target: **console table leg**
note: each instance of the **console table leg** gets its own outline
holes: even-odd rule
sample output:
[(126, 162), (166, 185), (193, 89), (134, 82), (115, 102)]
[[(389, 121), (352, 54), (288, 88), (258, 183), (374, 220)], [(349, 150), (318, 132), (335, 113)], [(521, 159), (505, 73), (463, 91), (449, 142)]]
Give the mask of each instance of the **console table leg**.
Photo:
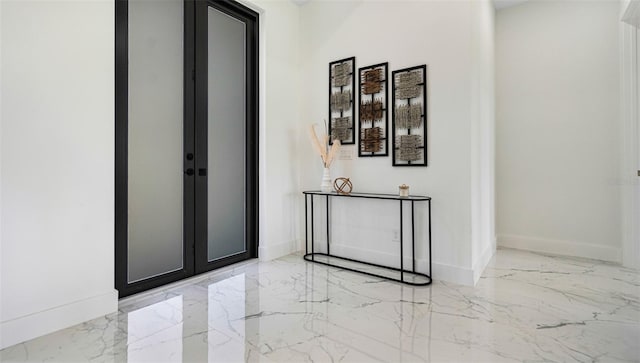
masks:
[(329, 206), (329, 197), (330, 196), (326, 195), (326, 228), (327, 248), (327, 254), (330, 255), (330, 250), (329, 231)]
[(308, 201), (307, 194), (304, 194), (305, 202), (305, 254), (308, 254)]
[(432, 261), (431, 246), (432, 242), (431, 235), (432, 235), (431, 228), (431, 201), (429, 198), (428, 203), (428, 228), (429, 248), (429, 277), (432, 282)]
[(415, 216), (414, 209), (414, 201), (411, 201), (411, 219), (412, 237), (411, 242), (412, 240), (412, 272), (416, 273), (414, 272), (416, 271), (415, 264), (415, 221), (414, 214)]
[(311, 228), (311, 259), (313, 262), (314, 258), (314, 207), (313, 203), (314, 197), (312, 193), (311, 196), (311, 222), (310, 220)]
[(404, 282), (403, 271), (404, 273), (403, 262), (403, 207), (402, 200), (400, 200), (400, 231), (399, 229), (400, 235), (400, 268), (401, 282)]

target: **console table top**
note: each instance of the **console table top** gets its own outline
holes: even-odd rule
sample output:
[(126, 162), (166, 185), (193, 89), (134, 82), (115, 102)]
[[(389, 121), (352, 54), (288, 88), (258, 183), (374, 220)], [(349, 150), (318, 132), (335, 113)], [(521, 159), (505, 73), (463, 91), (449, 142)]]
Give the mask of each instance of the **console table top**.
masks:
[(411, 195), (407, 197), (401, 197), (396, 194), (390, 194), (368, 193), (360, 193), (340, 194), (336, 192), (331, 192), (327, 193), (315, 190), (313, 191), (303, 191), (302, 193), (306, 195), (325, 195), (335, 197), (367, 198), (372, 199), (402, 200), (419, 201), (424, 201), (431, 200), (431, 197), (425, 196)]

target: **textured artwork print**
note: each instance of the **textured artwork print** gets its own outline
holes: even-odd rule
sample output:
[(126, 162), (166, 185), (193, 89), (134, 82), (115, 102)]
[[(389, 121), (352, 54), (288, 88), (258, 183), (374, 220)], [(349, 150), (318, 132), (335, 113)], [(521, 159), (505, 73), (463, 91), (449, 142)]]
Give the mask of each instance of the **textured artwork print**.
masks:
[(393, 93), (392, 106), (393, 110), (392, 129), (393, 135), (392, 160), (393, 166), (427, 166), (427, 86), (427, 73), (426, 64), (414, 67), (392, 71), (392, 83)]
[(421, 71), (415, 70), (404, 73), (398, 74), (396, 87), (395, 91), (395, 95), (397, 99), (403, 99), (414, 98), (420, 96), (421, 92), (420, 86), (422, 82)]
[(421, 148), (422, 140), (420, 135), (398, 135), (396, 143), (398, 147), (397, 156), (398, 160), (407, 161), (417, 161), (421, 159)]
[(376, 99), (372, 101), (361, 101), (360, 112), (360, 119), (362, 123), (370, 123), (383, 118), (384, 106), (384, 102), (380, 99)]
[(361, 73), (362, 81), (363, 82), (361, 86), (362, 90), (362, 94), (366, 94), (366, 95), (378, 93), (383, 89), (382, 82), (386, 78), (382, 76), (382, 68), (373, 68), (365, 71)]
[(341, 91), (335, 92), (331, 94), (331, 99), (330, 103), (332, 112), (342, 112), (349, 111), (352, 106), (351, 103), (351, 93), (350, 89), (345, 91)]
[(419, 128), (421, 124), (422, 120), (422, 104), (414, 104), (412, 105), (400, 105), (395, 108), (395, 120), (397, 128), (402, 129)]
[(387, 109), (388, 99), (388, 63), (382, 63), (366, 67), (359, 68), (359, 88), (360, 92), (359, 125), (360, 130), (359, 137), (359, 157), (388, 156), (388, 113)]
[(334, 140), (347, 140), (351, 138), (352, 128), (351, 117), (339, 117), (331, 119), (331, 134)]
[(382, 149), (382, 138), (383, 132), (380, 127), (374, 127), (370, 128), (361, 128), (361, 151), (365, 152), (369, 152), (373, 153), (378, 152)]
[(347, 86), (351, 83), (352, 65), (349, 63), (342, 63), (340, 64), (336, 64), (331, 70), (331, 77), (333, 83), (333, 87), (340, 87)]
[(333, 145), (333, 141), (338, 140), (343, 144), (355, 144), (354, 120), (355, 116), (354, 98), (356, 94), (354, 91), (355, 79), (354, 68), (355, 70), (355, 57), (351, 57), (329, 63), (329, 128), (328, 132), (330, 136), (329, 143)]

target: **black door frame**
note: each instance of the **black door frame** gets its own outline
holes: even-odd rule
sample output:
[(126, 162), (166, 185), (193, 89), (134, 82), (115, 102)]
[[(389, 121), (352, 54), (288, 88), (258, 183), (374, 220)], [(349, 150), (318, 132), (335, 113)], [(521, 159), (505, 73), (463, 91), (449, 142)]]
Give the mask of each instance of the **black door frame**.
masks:
[[(258, 223), (258, 98), (258, 38), (259, 24), (258, 13), (232, 0), (195, 0), (195, 87), (196, 91), (195, 108), (195, 126), (196, 170), (207, 169), (208, 102), (208, 6), (244, 22), (246, 26), (246, 96), (245, 124), (246, 135), (245, 144), (246, 148), (245, 175), (246, 180), (245, 199), (245, 221), (246, 229), (245, 236), (247, 247), (245, 252), (222, 258), (211, 262), (207, 261), (208, 246), (207, 241), (207, 178), (196, 177), (195, 186), (197, 198), (195, 202), (196, 213), (195, 218), (196, 241), (195, 248), (195, 266), (198, 273), (218, 268), (244, 260), (257, 257)], [(210, 177), (214, 173), (208, 173)]]
[[(184, 144), (183, 167), (184, 173), (183, 192), (184, 203), (183, 214), (183, 268), (175, 271), (132, 283), (128, 282), (128, 111), (128, 0), (115, 0), (115, 216), (114, 220), (115, 270), (115, 285), (120, 298), (157, 287), (250, 258), (257, 258), (258, 236), (258, 123), (258, 14), (232, 0), (211, 1), (216, 9), (223, 8), (228, 11), (255, 17), (251, 31), (247, 28), (247, 93), (246, 186), (246, 252), (209, 263), (207, 259), (207, 179), (206, 172), (203, 176), (185, 171), (207, 168), (207, 127), (207, 0), (184, 0), (184, 74), (183, 78), (184, 106)], [(195, 198), (197, 192), (204, 193), (204, 197)], [(196, 155), (190, 158), (188, 154)], [(209, 176), (215, 175), (210, 171)]]

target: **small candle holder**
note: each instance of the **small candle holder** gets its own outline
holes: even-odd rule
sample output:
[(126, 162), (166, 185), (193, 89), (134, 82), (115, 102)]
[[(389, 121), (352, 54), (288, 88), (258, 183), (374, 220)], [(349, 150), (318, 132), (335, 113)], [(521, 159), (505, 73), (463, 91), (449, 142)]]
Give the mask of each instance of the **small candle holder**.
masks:
[(405, 198), (409, 197), (409, 186), (403, 184), (399, 186), (399, 195), (401, 198)]

